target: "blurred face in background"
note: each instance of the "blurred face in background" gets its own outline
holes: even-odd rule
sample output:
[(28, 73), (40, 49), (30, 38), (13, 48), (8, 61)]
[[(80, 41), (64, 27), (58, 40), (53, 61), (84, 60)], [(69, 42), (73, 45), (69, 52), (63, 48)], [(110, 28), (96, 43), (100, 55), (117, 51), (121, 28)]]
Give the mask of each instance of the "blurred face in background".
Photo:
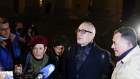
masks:
[(32, 50), (33, 54), (33, 56), (37, 59), (42, 59), (47, 49), (48, 48), (43, 45), (45, 44), (36, 44), (33, 48)]
[(59, 56), (63, 54), (64, 50), (64, 46), (60, 45), (59, 46), (55, 46), (54, 49), (56, 55)]
[(9, 38), (10, 34), (10, 29), (8, 21), (7, 23), (1, 23), (0, 26), (0, 36), (4, 37)]
[(77, 43), (81, 45), (82, 46), (84, 46), (93, 41), (95, 35), (94, 28), (88, 24), (86, 23), (82, 23), (76, 31), (77, 35)]
[(16, 25), (16, 29), (23, 28), (23, 23), (21, 22), (17, 22)]

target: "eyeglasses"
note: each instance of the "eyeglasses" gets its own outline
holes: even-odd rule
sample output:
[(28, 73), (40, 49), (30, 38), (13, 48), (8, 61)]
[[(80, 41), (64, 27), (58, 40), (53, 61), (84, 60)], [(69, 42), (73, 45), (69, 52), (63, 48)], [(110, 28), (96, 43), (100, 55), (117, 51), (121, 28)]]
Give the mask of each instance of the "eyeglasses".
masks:
[(89, 31), (82, 29), (83, 30), (78, 29), (74, 32), (78, 33), (79, 31), (83, 36), (86, 32), (91, 33), (93, 32)]
[(9, 30), (11, 28), (7, 27), (9, 28), (0, 28), (1, 31)]

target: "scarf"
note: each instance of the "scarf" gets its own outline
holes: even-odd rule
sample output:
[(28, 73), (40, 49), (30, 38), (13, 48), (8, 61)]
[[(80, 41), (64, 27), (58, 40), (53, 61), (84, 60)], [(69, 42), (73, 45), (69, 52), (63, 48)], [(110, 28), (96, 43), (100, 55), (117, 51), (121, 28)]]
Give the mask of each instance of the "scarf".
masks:
[(42, 69), (45, 65), (46, 67), (46, 65), (48, 62), (48, 57), (49, 59), (48, 55), (44, 54), (44, 57), (41, 59), (39, 60), (35, 59), (31, 54), (30, 63), (30, 68), (32, 73), (35, 74), (39, 73), (40, 69)]

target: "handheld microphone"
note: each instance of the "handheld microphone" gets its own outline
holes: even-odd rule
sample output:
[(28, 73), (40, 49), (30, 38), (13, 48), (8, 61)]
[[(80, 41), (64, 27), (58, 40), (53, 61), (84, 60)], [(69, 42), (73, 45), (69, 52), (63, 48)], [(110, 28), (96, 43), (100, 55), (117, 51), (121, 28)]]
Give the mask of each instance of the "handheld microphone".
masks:
[(35, 78), (38, 79), (44, 79), (48, 78), (50, 74), (54, 71), (55, 67), (53, 64), (50, 64), (40, 70), (40, 74), (37, 74), (39, 75)]

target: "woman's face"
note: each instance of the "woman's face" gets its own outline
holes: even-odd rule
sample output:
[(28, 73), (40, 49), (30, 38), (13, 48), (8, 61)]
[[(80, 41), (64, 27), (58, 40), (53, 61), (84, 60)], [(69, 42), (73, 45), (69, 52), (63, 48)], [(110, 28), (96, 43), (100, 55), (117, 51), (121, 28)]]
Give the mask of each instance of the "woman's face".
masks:
[(32, 51), (33, 53), (33, 56), (37, 59), (42, 59), (47, 49), (47, 45), (45, 48), (44, 44), (37, 44), (33, 47)]

